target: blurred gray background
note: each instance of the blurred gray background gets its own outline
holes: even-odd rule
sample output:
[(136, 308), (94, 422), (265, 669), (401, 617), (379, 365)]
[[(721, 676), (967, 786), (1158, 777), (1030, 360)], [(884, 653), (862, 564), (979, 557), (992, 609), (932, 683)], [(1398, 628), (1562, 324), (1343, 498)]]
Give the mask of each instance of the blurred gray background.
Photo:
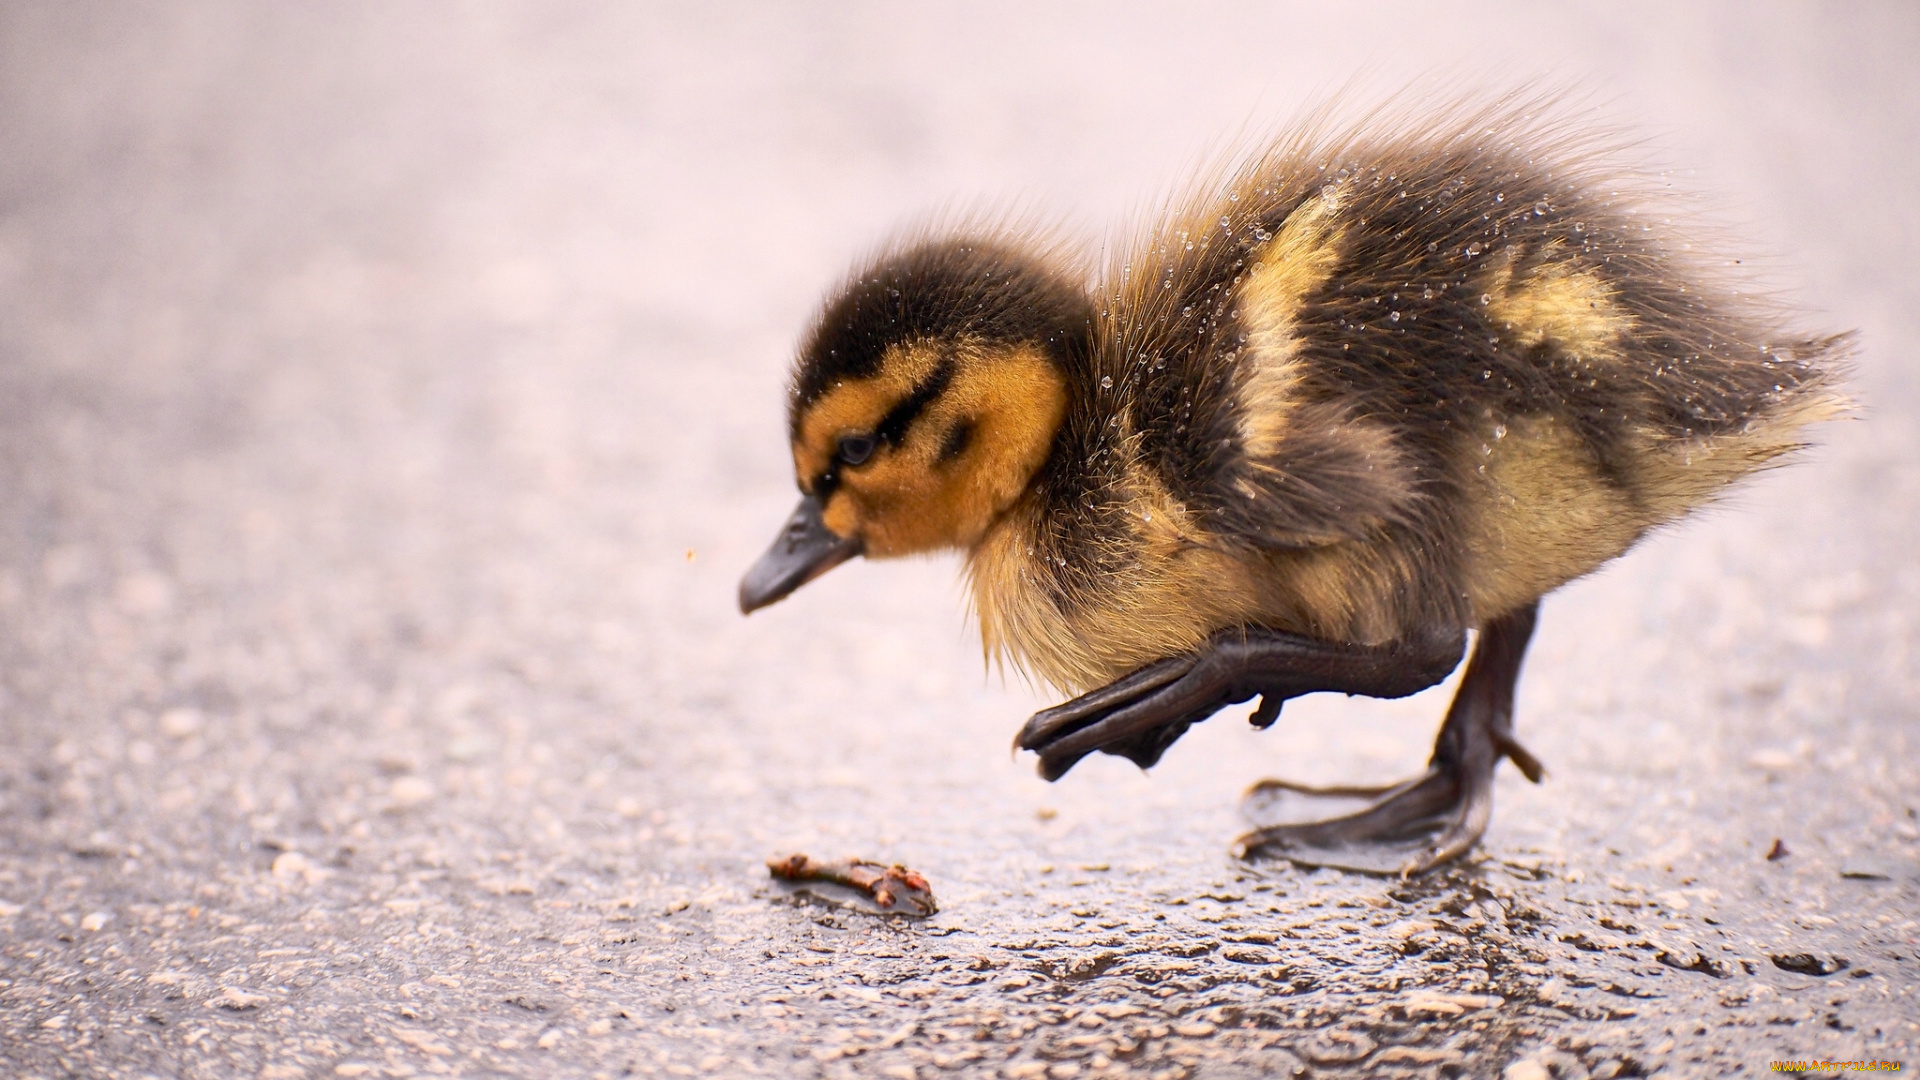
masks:
[[(1920, 407), (1920, 7), (1865, 4), (648, 5), (553, 1), (479, 4), (0, 4), (0, 1071), (22, 1076), (1121, 1075), (1713, 1076), (1764, 1073), (1772, 1059), (1915, 1059), (1919, 1009)], [(1473, 863), (1411, 884), (1231, 861), (1237, 793), (1260, 776), (1366, 783), (1418, 769), (1445, 699), (1299, 701), (1264, 735), (1226, 714), (1192, 732), (1151, 775), (1103, 758), (1048, 786), (1004, 747), (1046, 693), (984, 671), (952, 560), (851, 565), (750, 621), (735, 614), (733, 586), (791, 504), (781, 393), (794, 342), (825, 289), (897, 224), (948, 205), (1024, 207), (1112, 245), (1211, 154), (1261, 139), (1342, 86), (1364, 103), (1423, 76), (1428, 86), (1496, 93), (1533, 78), (1589, 92), (1574, 114), (1646, 137), (1638, 152), (1726, 226), (1721, 244), (1834, 329), (1859, 328), (1858, 420), (1828, 426), (1805, 458), (1549, 600), (1521, 690), (1521, 730), (1553, 774), (1539, 789), (1504, 773), (1493, 830)], [(768, 884), (761, 859), (792, 850), (903, 861), (930, 876), (944, 911), (925, 923), (892, 922)]]

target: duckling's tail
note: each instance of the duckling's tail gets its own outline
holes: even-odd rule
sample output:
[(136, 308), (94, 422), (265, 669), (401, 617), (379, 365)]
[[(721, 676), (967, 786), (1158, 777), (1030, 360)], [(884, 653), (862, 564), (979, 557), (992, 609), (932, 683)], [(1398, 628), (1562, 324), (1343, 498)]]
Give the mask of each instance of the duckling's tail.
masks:
[(1674, 518), (1710, 499), (1747, 474), (1785, 463), (1792, 454), (1807, 447), (1806, 428), (1820, 422), (1858, 416), (1858, 405), (1839, 387), (1859, 342), (1852, 331), (1774, 347), (1768, 356), (1775, 377), (1754, 388), (1744, 403), (1744, 423), (1706, 433), (1643, 432), (1651, 451), (1639, 460), (1638, 492), (1658, 518)]

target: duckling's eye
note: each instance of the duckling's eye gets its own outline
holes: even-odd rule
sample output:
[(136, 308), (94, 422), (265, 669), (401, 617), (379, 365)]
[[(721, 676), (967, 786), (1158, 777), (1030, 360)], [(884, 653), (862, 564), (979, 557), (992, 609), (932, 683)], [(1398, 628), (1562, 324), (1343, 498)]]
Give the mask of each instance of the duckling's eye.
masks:
[(840, 437), (837, 447), (836, 456), (843, 463), (850, 466), (859, 466), (870, 458), (876, 447), (876, 441), (872, 435), (856, 433)]

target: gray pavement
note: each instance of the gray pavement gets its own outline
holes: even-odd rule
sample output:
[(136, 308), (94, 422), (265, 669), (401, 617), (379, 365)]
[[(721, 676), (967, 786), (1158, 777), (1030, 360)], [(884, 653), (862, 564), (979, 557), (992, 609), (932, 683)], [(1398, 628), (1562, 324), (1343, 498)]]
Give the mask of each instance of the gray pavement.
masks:
[[(1920, 367), (1920, 13), (1911, 5), (1368, 5), (675, 7), (597, 3), (252, 5), (189, 3), (0, 6), (0, 1074), (25, 1077), (642, 1076), (1673, 1076), (1758, 1075), (1775, 1059), (1920, 1063)], [(1549, 600), (1521, 688), (1521, 730), (1552, 772), (1540, 788), (1503, 773), (1493, 830), (1471, 863), (1409, 883), (1232, 861), (1237, 793), (1258, 777), (1378, 781), (1420, 766), (1446, 691), (1396, 703), (1310, 699), (1263, 735), (1227, 714), (1193, 731), (1150, 776), (1103, 758), (1048, 786), (1004, 748), (1045, 694), (984, 670), (951, 562), (851, 565), (750, 621), (733, 612), (733, 586), (791, 502), (779, 410), (789, 351), (823, 289), (898, 222), (953, 202), (1028, 206), (1101, 238), (1240, 131), (1254, 137), (1357, 74), (1362, 96), (1436, 70), (1446, 85), (1500, 88), (1533, 75), (1586, 86), (1774, 275), (1835, 328), (1861, 328), (1860, 420), (1829, 426), (1815, 452)], [(902, 861), (930, 876), (943, 910), (925, 922), (890, 920), (769, 882), (762, 860), (791, 850)]]

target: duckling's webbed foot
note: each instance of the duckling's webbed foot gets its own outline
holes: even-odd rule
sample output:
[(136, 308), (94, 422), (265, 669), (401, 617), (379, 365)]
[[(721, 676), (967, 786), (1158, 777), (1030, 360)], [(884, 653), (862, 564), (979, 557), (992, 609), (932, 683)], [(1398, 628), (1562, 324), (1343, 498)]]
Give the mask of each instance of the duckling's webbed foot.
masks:
[(1412, 694), (1443, 680), (1457, 664), (1464, 649), (1464, 634), (1456, 629), (1382, 646), (1344, 645), (1255, 627), (1221, 632), (1196, 652), (1159, 661), (1096, 691), (1033, 716), (1018, 735), (1017, 746), (1040, 753), (1040, 773), (1049, 780), (1058, 779), (1085, 755), (1098, 751), (1125, 757), (1146, 769), (1191, 726), (1224, 707), (1259, 695), (1263, 700), (1250, 719), (1258, 728), (1271, 725), (1285, 699), (1325, 691), (1389, 698)]
[(1386, 788), (1315, 788), (1278, 781), (1264, 781), (1249, 792), (1245, 806), (1251, 816), (1271, 822), (1298, 798), (1360, 800), (1363, 808), (1345, 816), (1301, 823), (1269, 824), (1242, 837), (1237, 845), (1247, 857), (1276, 856), (1307, 865), (1406, 875), (1424, 871), (1465, 853), (1483, 834), (1492, 810), (1493, 771), (1502, 757), (1512, 760), (1532, 782), (1545, 775), (1538, 761), (1516, 741), (1511, 731), (1514, 693), (1521, 662), (1537, 617), (1534, 605), (1485, 626), (1436, 742), (1428, 770), (1423, 776)]

